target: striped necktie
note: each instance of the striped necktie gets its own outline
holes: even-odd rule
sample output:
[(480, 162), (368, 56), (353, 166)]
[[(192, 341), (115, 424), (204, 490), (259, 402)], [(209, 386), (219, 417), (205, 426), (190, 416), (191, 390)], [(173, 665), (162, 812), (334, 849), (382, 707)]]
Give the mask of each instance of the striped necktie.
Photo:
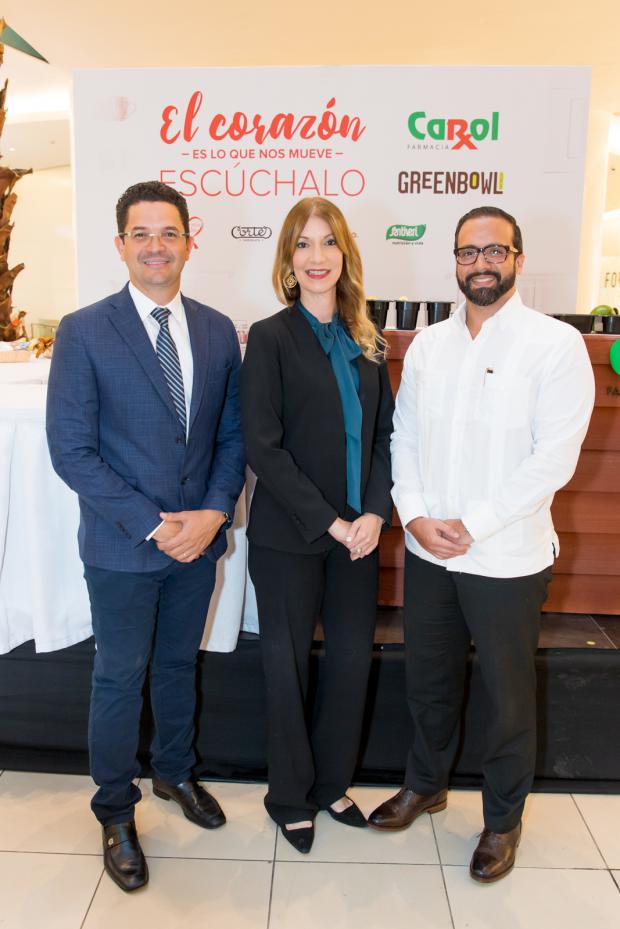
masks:
[(156, 353), (164, 373), (177, 414), (185, 432), (186, 430), (186, 407), (182, 373), (177, 348), (169, 329), (168, 319), (171, 311), (166, 308), (158, 307), (152, 310), (151, 314), (159, 324), (160, 327), (156, 342)]

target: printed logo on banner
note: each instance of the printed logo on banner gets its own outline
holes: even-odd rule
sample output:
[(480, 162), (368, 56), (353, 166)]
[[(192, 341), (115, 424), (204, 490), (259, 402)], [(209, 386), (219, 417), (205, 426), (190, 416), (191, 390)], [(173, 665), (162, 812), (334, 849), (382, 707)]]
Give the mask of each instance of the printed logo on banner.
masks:
[(386, 238), (391, 244), (402, 245), (423, 245), (422, 239), (425, 233), (427, 228), (425, 224), (413, 225), (393, 225), (389, 226), (386, 232)]
[(437, 195), (459, 195), (475, 192), (487, 195), (504, 195), (505, 173), (501, 171), (414, 171), (404, 170), (397, 173), (397, 193), (414, 195), (428, 192)]
[(240, 226), (238, 225), (231, 228), (231, 234), (234, 239), (249, 241), (268, 240), (272, 235), (272, 228), (268, 226)]
[[(365, 116), (338, 108), (336, 96), (330, 96), (322, 107), (319, 103), (308, 111), (288, 111), (273, 101), (268, 110), (257, 112), (252, 108), (220, 111), (211, 106), (209, 97), (198, 88), (187, 98), (182, 96), (162, 108), (159, 137), (168, 148), (170, 163), (159, 170), (160, 181), (176, 188), (186, 197), (255, 197), (266, 198), (283, 196), (360, 197), (366, 186), (365, 172), (355, 164), (349, 163), (355, 145), (366, 133)], [(193, 167), (181, 165), (180, 158), (194, 163)]]
[(410, 113), (407, 123), (409, 132), (417, 142), (408, 144), (408, 149), (423, 150), (477, 150), (479, 142), (496, 142), (499, 138), (499, 111), (493, 111), (489, 118), (479, 117), (469, 120), (462, 118), (428, 117), (426, 112), (421, 110)]

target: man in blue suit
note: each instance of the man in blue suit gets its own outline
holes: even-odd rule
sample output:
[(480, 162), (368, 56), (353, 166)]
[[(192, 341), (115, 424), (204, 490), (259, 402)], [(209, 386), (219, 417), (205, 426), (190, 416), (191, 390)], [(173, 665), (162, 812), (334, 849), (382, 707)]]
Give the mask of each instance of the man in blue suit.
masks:
[(134, 808), (141, 795), (133, 780), (140, 773), (136, 759), (143, 684), (148, 670), (155, 731), (151, 747), (155, 795), (178, 802), (188, 819), (212, 829), (226, 822), (218, 803), (192, 778), (196, 659), (215, 578), (215, 563), (227, 548), (225, 531), (245, 480), (237, 386), (241, 354), (231, 319), (180, 294), (180, 275), (192, 249), (187, 202), (177, 191), (157, 181), (130, 186), (117, 203), (116, 247), (129, 272), (129, 282), (121, 292), (64, 317), (57, 332), (48, 390), (47, 431), (54, 470), (78, 494), (81, 515), (78, 537), (89, 593), (97, 648), (93, 676), (89, 728), (90, 769), (98, 788), (90, 805), (103, 827), (104, 867), (122, 890), (133, 890), (148, 882), (148, 871), (135, 828)]

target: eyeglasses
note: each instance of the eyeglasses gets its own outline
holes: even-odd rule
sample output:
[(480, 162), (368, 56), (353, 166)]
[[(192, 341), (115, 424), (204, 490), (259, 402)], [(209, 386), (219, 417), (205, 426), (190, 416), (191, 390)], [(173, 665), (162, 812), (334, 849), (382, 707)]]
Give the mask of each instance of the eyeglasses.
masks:
[(488, 263), (495, 264), (503, 263), (507, 258), (509, 253), (520, 254), (518, 250), (511, 246), (506, 246), (498, 244), (491, 244), (481, 248), (473, 246), (468, 246), (454, 249), (454, 253), (457, 263), (463, 265), (473, 265), (477, 260), (480, 253), (484, 258)]
[(170, 229), (160, 232), (147, 232), (143, 230), (136, 230), (125, 233), (118, 233), (118, 237), (122, 240), (129, 239), (133, 240), (137, 244), (146, 244), (149, 239), (158, 239), (167, 244), (175, 244), (179, 242), (184, 238), (189, 238), (191, 233), (180, 232), (174, 229)]

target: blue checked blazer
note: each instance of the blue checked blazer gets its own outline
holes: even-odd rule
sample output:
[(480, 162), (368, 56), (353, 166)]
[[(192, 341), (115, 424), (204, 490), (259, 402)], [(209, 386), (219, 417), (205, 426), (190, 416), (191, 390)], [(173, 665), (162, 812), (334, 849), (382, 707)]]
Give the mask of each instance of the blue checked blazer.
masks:
[[(111, 570), (138, 572), (159, 570), (172, 560), (144, 539), (160, 524), (159, 512), (214, 508), (232, 514), (245, 478), (245, 458), (241, 434), (238, 389), (240, 354), (237, 336), (231, 320), (207, 306), (183, 297), (193, 358), (194, 371), (188, 437), (184, 436), (159, 362), (126, 285), (121, 292), (63, 317), (56, 335), (47, 396), (47, 436), (52, 463), (59, 476), (78, 494), (80, 507), (79, 548), (83, 563)], [(226, 534), (222, 528), (205, 554), (214, 561), (226, 550)]]

